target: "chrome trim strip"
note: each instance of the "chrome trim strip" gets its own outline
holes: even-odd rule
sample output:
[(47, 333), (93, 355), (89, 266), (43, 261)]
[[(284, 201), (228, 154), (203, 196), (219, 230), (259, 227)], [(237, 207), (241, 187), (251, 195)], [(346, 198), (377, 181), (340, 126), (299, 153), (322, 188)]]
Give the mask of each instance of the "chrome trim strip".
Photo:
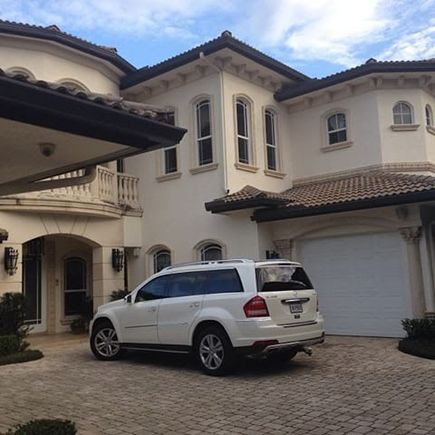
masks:
[(177, 350), (161, 349), (142, 347), (125, 346), (121, 345), (123, 349), (132, 350), (142, 351), (151, 352), (173, 353), (182, 354), (187, 354), (190, 352), (188, 351)]
[(285, 328), (289, 328), (303, 326), (305, 326), (314, 325), (318, 323), (315, 321), (308, 321), (304, 322), (297, 323), (281, 324), (277, 325)]
[(323, 343), (325, 337), (324, 332), (321, 336), (313, 339), (303, 340), (295, 342), (293, 342), (281, 343), (268, 346), (260, 352), (260, 354), (264, 354), (277, 349), (279, 350), (283, 349), (288, 348), (318, 344)]
[(140, 328), (152, 327), (156, 327), (158, 325), (156, 324), (150, 324), (146, 325), (137, 325), (129, 326), (125, 326), (125, 329)]

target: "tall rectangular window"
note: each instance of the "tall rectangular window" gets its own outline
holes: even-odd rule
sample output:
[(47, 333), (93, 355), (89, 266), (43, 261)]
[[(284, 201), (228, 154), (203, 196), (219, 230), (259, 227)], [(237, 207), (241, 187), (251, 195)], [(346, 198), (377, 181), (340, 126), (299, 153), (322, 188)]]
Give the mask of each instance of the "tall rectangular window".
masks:
[(278, 167), (277, 151), (276, 130), (276, 117), (274, 113), (269, 110), (265, 110), (265, 126), (266, 146), (267, 168), (269, 170), (276, 171)]
[(198, 159), (198, 165), (200, 166), (212, 163), (213, 161), (212, 133), (211, 124), (211, 119), (210, 100), (202, 100), (196, 104), (196, 131), (197, 137)]
[(238, 160), (240, 163), (249, 164), (250, 162), (250, 124), (249, 126), (250, 110), (249, 103), (248, 103), (242, 99), (237, 99), (236, 102), (237, 133), (238, 151)]
[[(170, 174), (178, 171), (177, 150), (177, 145), (176, 145), (163, 149), (163, 168), (164, 174)], [(167, 122), (172, 125), (175, 125), (175, 114), (176, 113), (172, 112), (167, 114)]]

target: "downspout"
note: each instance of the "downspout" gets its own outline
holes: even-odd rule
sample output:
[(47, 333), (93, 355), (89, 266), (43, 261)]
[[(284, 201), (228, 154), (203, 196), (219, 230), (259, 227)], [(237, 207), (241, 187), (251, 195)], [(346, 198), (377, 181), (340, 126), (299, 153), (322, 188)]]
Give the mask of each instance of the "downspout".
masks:
[(220, 79), (220, 87), (221, 109), (221, 123), (222, 127), (223, 155), (223, 161), (224, 183), (224, 192), (225, 194), (229, 193), (228, 184), (227, 154), (226, 135), (226, 126), (224, 109), (225, 101), (224, 85), (223, 72), (223, 68), (220, 68), (208, 59), (202, 50), (199, 55), (200, 60), (206, 63), (216, 71), (218, 72)]

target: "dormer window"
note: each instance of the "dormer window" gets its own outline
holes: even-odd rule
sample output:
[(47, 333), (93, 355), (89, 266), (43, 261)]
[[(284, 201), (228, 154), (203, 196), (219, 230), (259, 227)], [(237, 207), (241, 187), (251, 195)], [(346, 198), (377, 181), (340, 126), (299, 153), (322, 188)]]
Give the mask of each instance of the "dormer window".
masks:
[(409, 125), (413, 124), (413, 112), (412, 107), (409, 103), (405, 102), (399, 102), (394, 105), (393, 110), (393, 117), (394, 125)]
[(347, 141), (347, 130), (346, 117), (344, 113), (338, 112), (340, 113), (335, 113), (329, 116), (327, 120), (328, 144), (331, 145)]

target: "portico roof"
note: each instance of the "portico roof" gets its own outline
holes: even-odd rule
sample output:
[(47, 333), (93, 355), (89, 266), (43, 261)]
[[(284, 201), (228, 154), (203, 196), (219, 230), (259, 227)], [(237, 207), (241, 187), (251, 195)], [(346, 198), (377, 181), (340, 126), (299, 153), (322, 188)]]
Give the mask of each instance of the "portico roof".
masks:
[(269, 192), (260, 190), (251, 186), (246, 186), (239, 191), (205, 204), (206, 210), (216, 213), (221, 213), (244, 209), (255, 208), (252, 219), (260, 222), (331, 213), (426, 201), (435, 200), (435, 176), (417, 175), (391, 172), (384, 170), (363, 172), (349, 176), (338, 177), (333, 179), (297, 185), (280, 193)]
[[(187, 130), (167, 124), (167, 112), (148, 106), (126, 101), (120, 98), (108, 98), (103, 96), (70, 90), (64, 86), (29, 79), (20, 75), (9, 75), (0, 70), (0, 150), (1, 154), (0, 193), (4, 195), (5, 184), (23, 182), (27, 183), (82, 168), (178, 143)], [(46, 155), (41, 147), (49, 143), (53, 151)]]

